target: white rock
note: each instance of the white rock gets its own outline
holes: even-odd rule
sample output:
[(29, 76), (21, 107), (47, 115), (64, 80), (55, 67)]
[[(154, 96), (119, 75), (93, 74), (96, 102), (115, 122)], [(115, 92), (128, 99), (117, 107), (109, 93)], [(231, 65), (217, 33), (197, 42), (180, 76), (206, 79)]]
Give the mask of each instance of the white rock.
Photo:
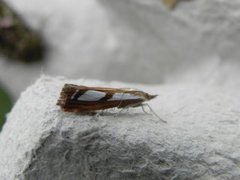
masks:
[[(160, 86), (148, 86), (132, 84), (125, 84), (116, 82), (108, 83), (90, 80), (68, 80), (61, 78), (54, 78), (43, 76), (23, 93), (10, 114), (0, 136), (0, 180), (25, 179), (49, 179), (53, 180), (66, 179), (76, 180), (81, 179), (87, 180), (98, 179), (104, 180), (109, 179), (141, 180), (166, 179), (189, 179), (210, 180), (240, 179), (240, 133), (239, 90), (233, 86), (214, 83), (209, 83), (204, 86), (200, 83), (172, 84)], [(162, 119), (166, 120), (167, 124), (162, 123), (154, 115), (142, 113), (141, 108), (132, 108), (125, 112), (110, 110), (99, 117), (62, 112), (59, 108), (55, 105), (62, 87), (65, 82), (94, 86), (131, 87), (140, 89), (153, 94), (159, 94), (159, 97), (149, 102), (151, 106)]]

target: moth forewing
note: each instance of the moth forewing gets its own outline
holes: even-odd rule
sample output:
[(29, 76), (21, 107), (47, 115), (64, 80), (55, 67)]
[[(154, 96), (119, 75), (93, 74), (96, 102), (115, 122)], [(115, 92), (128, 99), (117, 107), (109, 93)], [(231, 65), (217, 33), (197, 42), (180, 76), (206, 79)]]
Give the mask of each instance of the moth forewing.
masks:
[(57, 103), (64, 111), (71, 112), (90, 112), (112, 108), (119, 108), (134, 107), (142, 105), (143, 102), (148, 101), (156, 97), (158, 95), (151, 95), (142, 91), (135, 90), (131, 89), (121, 88), (115, 88), (93, 87), (81, 86), (70, 84), (65, 84), (60, 94), (60, 98), (59, 98)]

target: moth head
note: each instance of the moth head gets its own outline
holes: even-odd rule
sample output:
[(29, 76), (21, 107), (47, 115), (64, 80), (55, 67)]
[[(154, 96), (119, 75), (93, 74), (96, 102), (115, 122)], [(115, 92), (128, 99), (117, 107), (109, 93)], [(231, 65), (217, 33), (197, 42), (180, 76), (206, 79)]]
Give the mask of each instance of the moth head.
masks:
[(148, 100), (150, 100), (158, 96), (159, 95), (155, 95), (147, 94), (146, 92), (145, 98)]

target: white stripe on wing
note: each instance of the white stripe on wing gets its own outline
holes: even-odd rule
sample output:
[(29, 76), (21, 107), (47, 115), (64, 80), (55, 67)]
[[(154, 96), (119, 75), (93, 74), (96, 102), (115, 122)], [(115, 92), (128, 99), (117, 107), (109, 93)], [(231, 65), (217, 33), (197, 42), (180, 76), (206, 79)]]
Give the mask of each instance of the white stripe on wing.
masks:
[(129, 100), (140, 99), (141, 97), (133, 95), (134, 94), (126, 93), (116, 93), (111, 97), (113, 98), (111, 98), (107, 101), (111, 101), (124, 100)]
[(77, 99), (80, 101), (97, 101), (104, 97), (105, 97), (106, 93), (104, 92), (92, 90), (89, 90), (87, 91)]

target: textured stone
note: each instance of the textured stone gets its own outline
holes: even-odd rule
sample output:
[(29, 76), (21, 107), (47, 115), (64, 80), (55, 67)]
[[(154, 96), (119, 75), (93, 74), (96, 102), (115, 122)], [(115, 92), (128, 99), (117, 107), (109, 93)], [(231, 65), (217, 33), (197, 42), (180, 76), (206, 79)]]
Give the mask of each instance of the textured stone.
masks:
[[(110, 179), (139, 180), (174, 179), (223, 180), (227, 179), (236, 180), (240, 179), (240, 130), (239, 107), (240, 107), (238, 86), (221, 83), (210, 83), (204, 86), (199, 83), (190, 83), (168, 84), (160, 86), (151, 86), (131, 84), (125, 84), (116, 82), (108, 83), (90, 80), (67, 80), (63, 78), (54, 78), (43, 76), (33, 85), (24, 91), (9, 115), (6, 123), (0, 135), (0, 180), (24, 179), (79, 180), (77, 179), (90, 180), (98, 179), (103, 180)], [(160, 117), (169, 123), (163, 123), (153, 115), (144, 113), (140, 108), (131, 108), (127, 111), (109, 110), (99, 116), (83, 115), (63, 112), (55, 105), (62, 87), (65, 82), (94, 86), (131, 87), (140, 89), (150, 93), (159, 94), (159, 97), (149, 102), (150, 105)]]

